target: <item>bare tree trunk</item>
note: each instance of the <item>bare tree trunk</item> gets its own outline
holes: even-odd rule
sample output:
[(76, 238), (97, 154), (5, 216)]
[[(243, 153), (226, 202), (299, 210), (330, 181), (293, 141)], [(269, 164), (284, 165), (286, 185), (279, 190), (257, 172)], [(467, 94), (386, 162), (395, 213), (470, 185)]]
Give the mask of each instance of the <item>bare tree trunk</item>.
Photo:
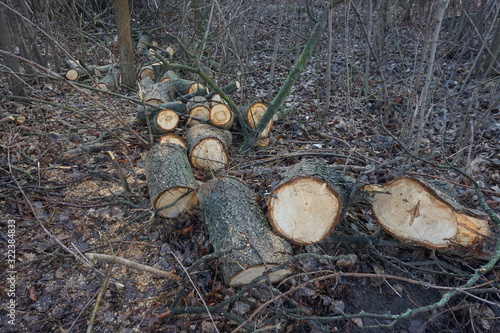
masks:
[[(18, 77), (16, 73), (19, 73), (19, 65), (17, 60), (13, 59), (9, 56), (4, 55), (5, 65), (13, 72), (10, 76), (11, 91), (13, 95), (18, 96), (25, 96), (24, 85), (23, 81)], [(13, 52), (12, 38), (12, 34), (8, 24), (7, 19), (4, 8), (0, 8), (0, 31), (4, 32), (0, 36), (0, 49), (7, 50), (5, 51)]]
[(203, 14), (201, 8), (202, 4), (201, 3), (202, 0), (191, 0), (190, 5), (191, 3), (191, 9), (193, 14), (193, 18), (195, 35), (199, 38), (203, 38), (204, 30)]
[(437, 4), (436, 16), (436, 20), (430, 43), (430, 48), (428, 56), (428, 61), (426, 54), (423, 54), (422, 62), (427, 62), (427, 67), (426, 76), (423, 88), (413, 114), (410, 126), (408, 128), (408, 137), (412, 137), (412, 132), (415, 126), (418, 126), (418, 130), (416, 140), (411, 139), (415, 143), (413, 148), (416, 152), (420, 146), (423, 134), (423, 130), (427, 119), (430, 113), (428, 109), (431, 103), (430, 89), (433, 78), (433, 72), (439, 35), (441, 29), (442, 23), (446, 9), (449, 3), (447, 0), (439, 0)]
[(118, 41), (119, 57), (121, 77), (121, 84), (129, 88), (133, 88), (135, 85), (135, 72), (134, 57), (131, 34), (130, 21), (130, 12), (128, 2), (128, 0), (115, 0), (116, 15), (116, 19), (118, 34)]
[(330, 108), (330, 104), (332, 83), (332, 43), (333, 35), (332, 37), (333, 29), (333, 8), (329, 8), (328, 21), (328, 29), (327, 52), (327, 64), (325, 78), (326, 92), (324, 109), (320, 115), (321, 121), (321, 128), (323, 128), (326, 122), (326, 118), (325, 118), (328, 113)]
[(482, 62), (482, 67), (486, 76), (492, 75), (494, 72), (498, 73), (500, 69), (500, 15), (497, 16), (495, 31), (493, 40), (490, 47), (488, 51), (485, 59), (483, 63)]

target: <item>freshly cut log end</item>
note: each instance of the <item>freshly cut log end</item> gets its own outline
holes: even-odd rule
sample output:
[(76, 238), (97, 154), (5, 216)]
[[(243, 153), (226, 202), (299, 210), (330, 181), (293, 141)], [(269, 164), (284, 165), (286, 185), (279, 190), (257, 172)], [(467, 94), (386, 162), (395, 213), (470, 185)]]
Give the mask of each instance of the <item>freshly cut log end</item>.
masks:
[(468, 210), (456, 202), (448, 195), (438, 189), (429, 182), (414, 178), (406, 177), (401, 177), (384, 185), (385, 193), (375, 192), (373, 196), (372, 209), (377, 220), (384, 229), (395, 237), (404, 242), (423, 246), (431, 249), (442, 250), (465, 256), (480, 258), (486, 258), (491, 255), (494, 244), (494, 234), (486, 218), (471, 215)]
[(229, 107), (225, 104), (214, 104), (210, 109), (209, 116), (211, 124), (217, 127), (228, 129), (232, 127), (234, 122), (234, 118), (232, 113)]
[(276, 232), (295, 244), (304, 245), (321, 241), (329, 234), (336, 224), (340, 214), (340, 200), (334, 190), (323, 181), (309, 177), (298, 177), (282, 185), (274, 190), (272, 196), (269, 201), (269, 211), (270, 219)]
[(161, 144), (166, 144), (170, 143), (171, 144), (175, 144), (180, 146), (187, 151), (187, 145), (185, 141), (180, 137), (178, 135), (172, 134), (164, 134), (166, 135), (162, 135), (158, 140), (158, 143)]
[(209, 102), (204, 97), (200, 96), (194, 96), (186, 105), (187, 110), (190, 117), (187, 122), (186, 126), (193, 126), (199, 124), (204, 121), (208, 121), (210, 116)]
[[(266, 270), (266, 266), (270, 268), (283, 263), (290, 259), (292, 251), (290, 244), (273, 233), (259, 208), (253, 199), (249, 188), (243, 182), (231, 177), (220, 177), (211, 180), (201, 186), (199, 193), (200, 205), (208, 231), (210, 239), (215, 251), (232, 250), (221, 259), (223, 279), (228, 285), (233, 287), (247, 284), (257, 277), (262, 276)], [(281, 281), (292, 273), (292, 267), (287, 267), (270, 274), (271, 283)]]
[(172, 110), (168, 109), (161, 110), (155, 115), (150, 123), (150, 127), (153, 133), (158, 134), (162, 134), (170, 132), (176, 129), (180, 121), (180, 118), (176, 112)]
[(142, 68), (139, 73), (139, 77), (141, 80), (145, 78), (149, 78), (153, 80), (154, 80), (155, 74), (154, 76), (154, 71), (151, 65), (150, 65)]
[[(255, 128), (267, 110), (268, 106), (265, 104), (260, 102), (256, 102), (249, 106), (246, 111), (246, 119), (248, 123), (251, 128)], [(258, 141), (256, 145), (262, 146), (266, 146), (269, 142), (268, 136), (269, 137), (273, 122), (272, 118), (262, 132)]]
[(162, 207), (167, 207), (158, 212), (158, 215), (165, 218), (176, 218), (179, 214), (185, 210), (189, 210), (194, 207), (198, 205), (198, 200), (193, 188), (189, 187), (183, 187), (177, 186), (177, 187), (167, 190), (163, 192), (158, 196), (154, 202), (155, 209), (158, 209)]
[(329, 235), (338, 222), (344, 205), (348, 197), (354, 181), (348, 177), (340, 174), (332, 168), (327, 167), (325, 161), (313, 159), (304, 159), (287, 171), (277, 187), (273, 191), (267, 203), (270, 222), (276, 232), (291, 242), (300, 245), (305, 245), (319, 242)]
[(162, 217), (169, 218), (175, 218), (182, 212), (186, 210), (190, 210), (198, 205), (198, 198), (196, 192), (198, 185), (188, 161), (186, 150), (177, 144), (168, 143), (154, 145), (147, 154), (145, 161), (145, 171), (151, 200), (155, 210), (161, 209), (157, 214)]
[[(232, 287), (240, 286), (249, 284), (253, 280), (258, 277), (262, 276), (266, 270), (266, 267), (263, 265), (255, 265), (255, 266), (244, 269), (229, 278), (227, 284)], [(272, 283), (276, 283), (282, 281), (287, 277), (291, 275), (293, 271), (291, 267), (280, 269), (275, 272), (269, 274), (269, 278)], [(278, 265), (276, 264), (267, 264), (267, 267), (270, 269)]]
[(190, 127), (186, 134), (186, 139), (189, 149), (189, 160), (194, 168), (206, 169), (216, 171), (226, 167), (229, 160), (229, 156), (227, 150), (227, 146), (232, 142), (232, 136), (229, 131), (220, 129), (204, 124), (201, 124)]

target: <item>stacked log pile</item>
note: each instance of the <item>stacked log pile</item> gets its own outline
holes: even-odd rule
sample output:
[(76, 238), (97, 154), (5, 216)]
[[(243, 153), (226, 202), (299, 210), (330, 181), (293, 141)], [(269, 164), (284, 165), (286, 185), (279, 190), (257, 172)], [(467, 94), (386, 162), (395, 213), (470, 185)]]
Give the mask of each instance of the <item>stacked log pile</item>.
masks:
[[(253, 200), (249, 188), (240, 180), (225, 176), (214, 177), (203, 185), (196, 179), (194, 169), (209, 170), (211, 175), (216, 175), (228, 166), (230, 157), (228, 149), (232, 142), (233, 112), (219, 95), (209, 91), (204, 84), (183, 78), (177, 72), (164, 70), (162, 64), (150, 63), (139, 72), (141, 96), (146, 105), (139, 108), (138, 117), (158, 139), (145, 157), (145, 168), (152, 207), (161, 218), (173, 219), (200, 206), (215, 251), (229, 253), (221, 261), (223, 278), (229, 286), (245, 285), (264, 275), (269, 282), (279, 282), (292, 273), (292, 266), (286, 266), (292, 255), (291, 243), (302, 246), (321, 242), (330, 235), (353, 201), (355, 180), (335, 170), (320, 159), (304, 159), (285, 172), (267, 200), (268, 221)], [(416, 178), (401, 177), (381, 186), (365, 186), (361, 193), (371, 203), (373, 215), (385, 231), (404, 242), (468, 257), (487, 258), (492, 254), (495, 236), (487, 217), (473, 213), (457, 203), (446, 187)], [(267, 109), (267, 104), (257, 102), (240, 109), (242, 117), (251, 128), (255, 128)], [(105, 68), (76, 66), (64, 75), (70, 80), (97, 73)], [(119, 79), (118, 72), (110, 68), (107, 75), (96, 83), (103, 89), (110, 89)], [(258, 145), (268, 145), (272, 122), (262, 132)], [(221, 88), (227, 95), (239, 90), (238, 82), (233, 82)], [(174, 134), (181, 123), (185, 124), (184, 139)], [(138, 49), (146, 55), (148, 51), (142, 45)], [(278, 265), (282, 265), (281, 269), (273, 270)]]

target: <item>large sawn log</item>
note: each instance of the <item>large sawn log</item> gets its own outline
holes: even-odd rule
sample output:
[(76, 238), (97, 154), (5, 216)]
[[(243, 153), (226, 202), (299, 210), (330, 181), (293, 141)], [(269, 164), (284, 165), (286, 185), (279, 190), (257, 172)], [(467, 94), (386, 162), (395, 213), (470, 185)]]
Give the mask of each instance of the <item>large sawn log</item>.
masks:
[[(221, 259), (223, 277), (226, 284), (233, 287), (250, 283), (254, 278), (262, 276), (267, 269), (283, 263), (289, 259), (292, 252), (290, 244), (283, 239), (273, 233), (260, 210), (253, 199), (247, 186), (237, 179), (230, 177), (220, 177), (211, 180), (201, 186), (199, 192), (200, 204), (211, 242), (215, 251), (225, 251), (233, 249)], [(292, 273), (291, 265), (268, 275), (271, 282), (279, 282)]]
[(198, 189), (198, 184), (194, 176), (193, 171), (189, 163), (186, 150), (181, 145), (170, 143), (164, 144), (155, 144), (148, 153), (145, 159), (145, 170), (149, 191), (151, 201), (155, 210), (165, 207), (156, 214), (166, 218), (175, 218), (182, 212), (186, 210), (188, 211), (198, 205), (198, 198), (195, 191)]
[(492, 253), (495, 241), (495, 236), (485, 216), (481, 216), (462, 206), (454, 199), (449, 187), (443, 185), (443, 184), (405, 176), (396, 179), (381, 186), (383, 190), (373, 192), (372, 210), (377, 220), (385, 231), (404, 242), (418, 245), (437, 250), (441, 250), (467, 257), (482, 258), (488, 258)]
[(323, 160), (315, 159), (304, 159), (286, 172), (276, 188), (272, 192), (267, 203), (269, 218), (272, 226), (277, 233), (291, 242), (300, 245), (305, 245), (322, 241), (329, 235), (338, 222), (354, 185), (354, 179), (336, 172), (333, 168), (327, 166)]

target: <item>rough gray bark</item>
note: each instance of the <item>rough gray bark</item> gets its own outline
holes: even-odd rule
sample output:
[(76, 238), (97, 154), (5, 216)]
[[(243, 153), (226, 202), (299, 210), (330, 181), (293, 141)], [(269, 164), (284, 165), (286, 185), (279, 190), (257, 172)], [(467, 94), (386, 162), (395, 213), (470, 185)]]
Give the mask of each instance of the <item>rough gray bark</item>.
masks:
[[(202, 185), (199, 192), (200, 204), (211, 242), (216, 252), (234, 249), (221, 259), (222, 271), (225, 282), (230, 286), (236, 286), (250, 283), (253, 279), (264, 274), (267, 269), (283, 263), (290, 258), (292, 251), (290, 244), (273, 233), (260, 210), (253, 199), (247, 186), (237, 179), (230, 177), (218, 177)], [(292, 270), (290, 266), (268, 275), (271, 282), (278, 282), (291, 274)]]
[(198, 205), (198, 199), (195, 190), (199, 187), (188, 159), (186, 151), (181, 145), (170, 143), (164, 144), (157, 144), (152, 147), (148, 153), (145, 160), (145, 171), (148, 184), (149, 192), (153, 207), (156, 210), (161, 209), (157, 215), (167, 218), (175, 218), (182, 212), (186, 210), (188, 211)]

